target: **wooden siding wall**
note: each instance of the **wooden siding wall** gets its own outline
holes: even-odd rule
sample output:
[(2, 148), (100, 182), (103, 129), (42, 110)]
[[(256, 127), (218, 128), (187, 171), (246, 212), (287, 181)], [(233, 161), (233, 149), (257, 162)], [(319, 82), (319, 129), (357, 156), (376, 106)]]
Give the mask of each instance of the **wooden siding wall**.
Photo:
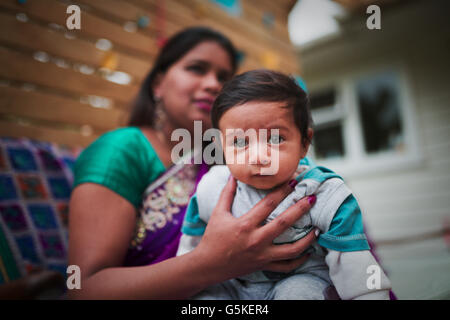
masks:
[[(157, 32), (162, 32), (163, 36), (168, 37), (188, 26), (202, 25), (214, 28), (222, 32), (232, 40), (237, 48), (246, 54), (238, 72), (270, 65), (275, 69), (292, 74), (299, 74), (298, 59), (289, 40), (287, 28), (287, 14), (296, 1), (241, 0), (242, 14), (238, 18), (230, 15), (209, 0), (97, 0), (93, 1), (83, 0), (72, 1), (44, 0), (24, 1), (23, 5), (16, 0), (1, 0), (0, 5), (0, 136), (30, 137), (40, 140), (75, 146), (86, 146), (103, 132), (125, 124), (128, 116), (129, 106), (138, 90), (140, 83), (150, 69), (158, 50)], [(70, 16), (65, 12), (69, 4), (79, 5), (81, 12), (81, 30), (67, 30), (65, 20)], [(126, 72), (132, 80), (127, 84), (117, 84), (106, 79), (105, 63), (110, 65), (116, 71)], [(149, 18), (149, 25), (133, 32), (125, 31), (126, 22), (136, 22), (141, 15)], [(112, 44), (112, 48), (106, 51), (98, 49), (96, 45), (99, 39), (108, 39)], [(271, 27), (265, 26), (262, 21), (265, 13), (273, 14), (274, 21)]]

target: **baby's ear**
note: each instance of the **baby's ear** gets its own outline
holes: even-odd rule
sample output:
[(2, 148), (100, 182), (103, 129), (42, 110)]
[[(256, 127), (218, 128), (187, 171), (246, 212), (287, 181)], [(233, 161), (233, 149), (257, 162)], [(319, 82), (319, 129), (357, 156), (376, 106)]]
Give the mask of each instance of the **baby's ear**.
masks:
[(314, 132), (312, 128), (308, 128), (307, 132), (308, 140), (309, 141), (311, 142), (313, 138)]
[(311, 142), (313, 138), (314, 132), (312, 128), (308, 128), (307, 133), (307, 139), (303, 140), (302, 143), (304, 148), (302, 156), (302, 158), (305, 157), (308, 152), (309, 148), (311, 144)]

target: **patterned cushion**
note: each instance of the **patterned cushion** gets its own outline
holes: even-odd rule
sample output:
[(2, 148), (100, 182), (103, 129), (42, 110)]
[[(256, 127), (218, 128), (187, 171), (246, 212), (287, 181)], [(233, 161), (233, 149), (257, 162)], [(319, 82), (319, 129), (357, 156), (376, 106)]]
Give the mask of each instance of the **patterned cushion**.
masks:
[(69, 149), (49, 143), (41, 142), (25, 139), (0, 138), (0, 284), (9, 280), (13, 280), (25, 275), (34, 268), (39, 268), (55, 270), (66, 276), (68, 237), (68, 206), (73, 178), (72, 167), (81, 149)]

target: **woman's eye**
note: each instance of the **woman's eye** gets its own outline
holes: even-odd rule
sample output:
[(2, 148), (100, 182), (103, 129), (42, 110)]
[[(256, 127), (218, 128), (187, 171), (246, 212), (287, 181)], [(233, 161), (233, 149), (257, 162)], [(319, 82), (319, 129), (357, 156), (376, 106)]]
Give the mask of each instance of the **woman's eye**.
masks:
[(196, 73), (201, 74), (205, 72), (205, 68), (203, 66), (197, 65), (191, 65), (193, 66), (189, 66), (187, 69)]
[(236, 138), (234, 141), (234, 146), (238, 148), (243, 148), (247, 146), (247, 140), (244, 138)]
[(272, 144), (279, 144), (284, 141), (284, 138), (278, 135), (271, 135), (269, 139), (269, 143)]
[(219, 73), (217, 76), (218, 81), (222, 83), (223, 83), (229, 80), (230, 78), (230, 76), (226, 73)]

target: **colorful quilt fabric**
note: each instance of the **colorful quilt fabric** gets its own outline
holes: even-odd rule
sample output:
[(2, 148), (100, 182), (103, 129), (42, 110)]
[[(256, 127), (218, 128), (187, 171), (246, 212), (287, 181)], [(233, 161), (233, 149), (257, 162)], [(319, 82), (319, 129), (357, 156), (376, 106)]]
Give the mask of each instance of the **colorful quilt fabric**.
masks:
[(26, 139), (0, 138), (0, 241), (0, 284), (25, 275), (36, 268), (48, 269), (58, 271), (66, 276), (68, 237), (68, 205), (73, 179), (72, 168), (77, 156), (81, 150), (67, 149), (53, 144)]

